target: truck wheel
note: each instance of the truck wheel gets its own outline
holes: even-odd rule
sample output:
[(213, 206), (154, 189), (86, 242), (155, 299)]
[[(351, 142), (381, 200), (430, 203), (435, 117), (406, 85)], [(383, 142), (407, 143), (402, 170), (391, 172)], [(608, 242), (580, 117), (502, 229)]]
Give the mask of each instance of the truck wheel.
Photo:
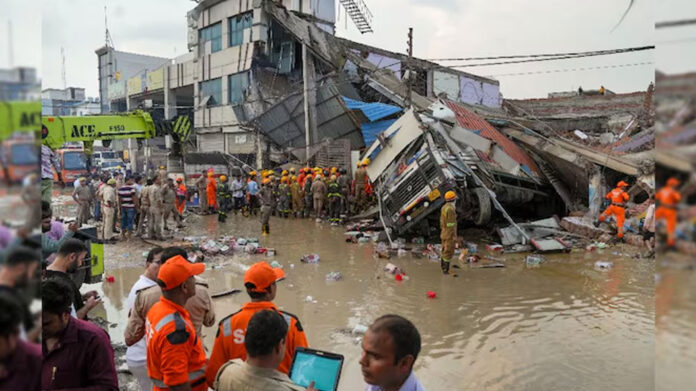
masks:
[(490, 196), (486, 189), (482, 188), (473, 188), (473, 198), (475, 198), (477, 206), (473, 215), (473, 220), (475, 225), (480, 226), (487, 224), (491, 218), (492, 208)]

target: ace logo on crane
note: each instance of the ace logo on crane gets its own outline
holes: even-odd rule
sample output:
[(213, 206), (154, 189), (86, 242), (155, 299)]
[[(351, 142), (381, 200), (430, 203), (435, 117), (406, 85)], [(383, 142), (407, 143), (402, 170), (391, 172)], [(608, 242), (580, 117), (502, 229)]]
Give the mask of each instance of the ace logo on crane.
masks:
[(96, 134), (96, 125), (92, 124), (86, 124), (84, 125), (73, 125), (72, 128), (71, 137), (76, 138), (93, 138)]

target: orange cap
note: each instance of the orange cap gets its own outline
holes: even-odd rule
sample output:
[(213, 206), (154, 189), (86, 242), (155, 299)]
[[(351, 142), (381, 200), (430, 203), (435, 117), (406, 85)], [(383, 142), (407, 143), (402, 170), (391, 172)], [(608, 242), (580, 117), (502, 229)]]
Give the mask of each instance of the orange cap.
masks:
[(629, 184), (623, 181), (620, 181), (617, 185), (617, 187), (627, 187), (628, 185)]
[(672, 177), (668, 179), (666, 184), (670, 187), (676, 187), (680, 185), (680, 181), (676, 178)]
[(177, 182), (182, 182), (183, 181), (182, 178), (177, 178)]
[(251, 266), (246, 272), (244, 276), (244, 284), (249, 283), (253, 284), (255, 288), (247, 290), (254, 292), (263, 293), (272, 284), (285, 278), (285, 272), (280, 268), (272, 268), (266, 261), (261, 261)]
[(160, 267), (157, 278), (164, 284), (163, 289), (168, 290), (174, 289), (184, 283), (189, 277), (200, 274), (205, 270), (205, 265), (202, 263), (191, 263), (181, 256), (180, 255), (169, 259)]

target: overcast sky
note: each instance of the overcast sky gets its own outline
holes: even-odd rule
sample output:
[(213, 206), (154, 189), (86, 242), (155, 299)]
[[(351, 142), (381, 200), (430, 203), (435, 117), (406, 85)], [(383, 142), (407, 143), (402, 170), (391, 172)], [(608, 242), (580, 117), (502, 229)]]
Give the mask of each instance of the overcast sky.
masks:
[[(654, 32), (652, 28), (655, 21), (696, 17), (696, 10), (692, 0), (638, 0), (621, 25), (612, 31), (631, 0), (436, 0), (365, 0), (374, 15), (374, 33), (361, 35), (341, 10), (336, 32), (340, 36), (394, 51), (405, 52), (407, 27), (414, 27), (415, 55), (422, 58), (445, 58), (597, 50), (649, 45), (659, 41), (670, 41), (657, 51), (661, 57), (656, 65), (668, 72), (687, 71), (686, 64), (696, 64), (696, 34), (693, 27)], [(41, 2), (24, 0), (0, 0), (3, 10), (1, 36), (6, 37), (8, 14), (14, 19), (14, 65), (36, 65), (43, 80), (43, 88), (62, 88), (60, 48), (65, 47), (67, 85), (85, 87), (90, 97), (98, 94), (96, 49), (104, 44), (104, 5), (108, 4), (109, 26), (116, 48), (120, 50), (171, 58), (186, 52), (186, 12), (196, 4), (189, 0), (47, 0)], [(483, 76), (491, 76), (500, 80), (502, 93), (508, 98), (543, 97), (549, 92), (582, 88), (591, 89), (604, 85), (615, 92), (642, 91), (653, 78), (654, 64), (578, 71), (574, 69), (654, 62), (654, 52), (647, 52), (538, 63), (480, 67), (459, 69)], [(7, 39), (0, 41), (0, 67), (7, 67)], [(514, 76), (501, 76), (512, 73), (554, 71), (559, 72)], [(42, 21), (37, 16), (38, 4), (42, 5)], [(28, 50), (41, 45), (43, 50)]]

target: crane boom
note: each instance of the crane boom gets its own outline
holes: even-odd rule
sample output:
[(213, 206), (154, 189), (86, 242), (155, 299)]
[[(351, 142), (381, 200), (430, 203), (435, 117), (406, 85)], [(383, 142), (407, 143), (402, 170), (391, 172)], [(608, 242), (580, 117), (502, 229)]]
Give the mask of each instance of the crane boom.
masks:
[(41, 121), (41, 102), (29, 102), (17, 101), (15, 102), (0, 102), (0, 141), (8, 139), (14, 132), (38, 132)]

